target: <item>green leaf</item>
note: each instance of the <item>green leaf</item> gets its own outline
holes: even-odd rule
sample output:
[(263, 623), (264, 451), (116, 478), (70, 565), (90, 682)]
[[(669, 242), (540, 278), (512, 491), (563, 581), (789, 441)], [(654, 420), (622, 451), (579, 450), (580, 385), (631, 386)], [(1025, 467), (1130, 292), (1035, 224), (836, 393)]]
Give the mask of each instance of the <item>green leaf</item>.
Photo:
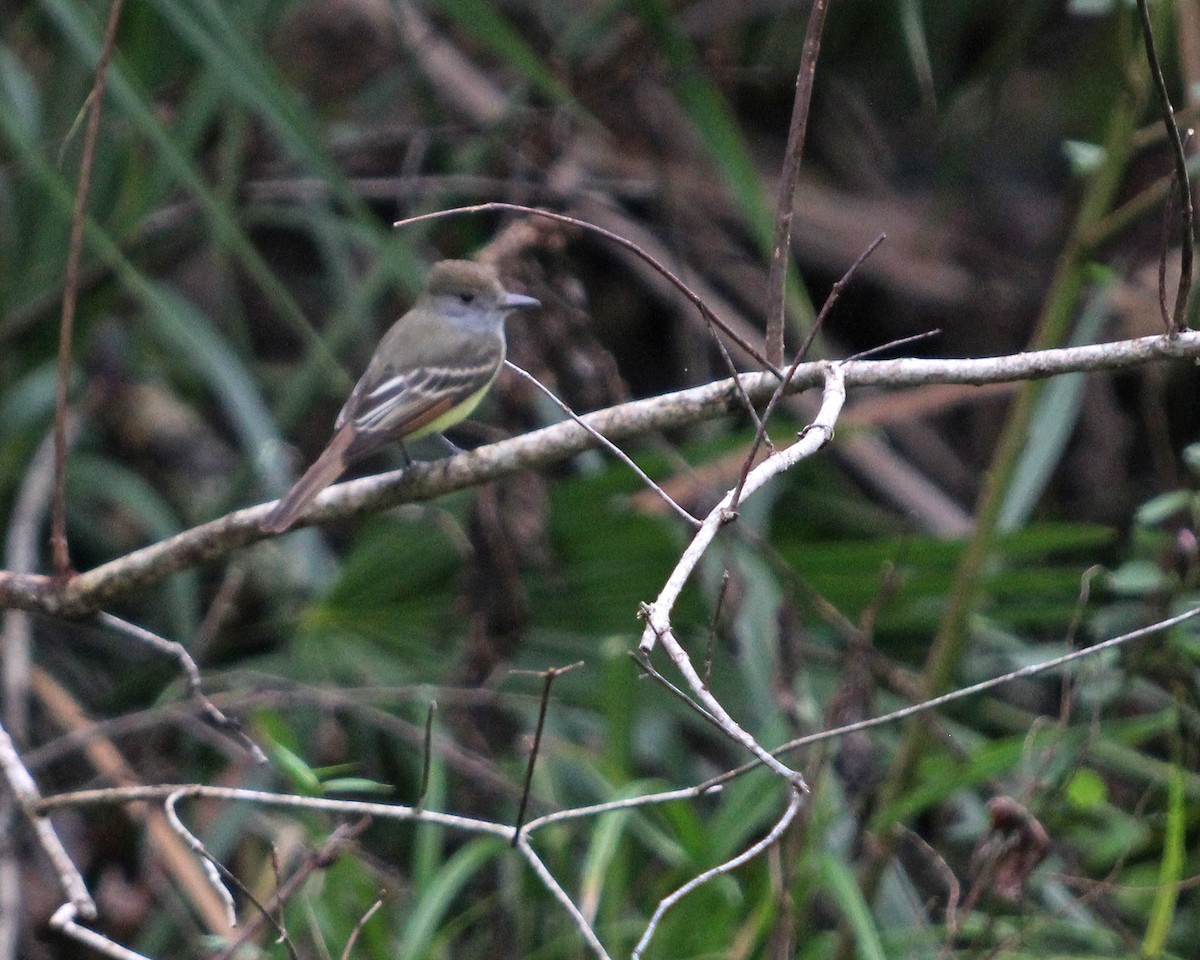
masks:
[[(1025, 525), (1065, 453), (1082, 409), (1086, 374), (1074, 373), (1054, 378), (1040, 390), (1030, 420), (1027, 440), (1019, 456), (996, 524), (997, 530), (1004, 532), (1015, 530)], [(1090, 297), (1071, 336), (1069, 346), (1079, 346), (1095, 342), (1111, 312), (1111, 297), (1106, 287)]]
[(1105, 580), (1107, 588), (1117, 594), (1131, 596), (1140, 596), (1165, 590), (1170, 585), (1170, 577), (1156, 564), (1147, 560), (1130, 560), (1108, 574)]
[(403, 936), (395, 955), (413, 960), (430, 955), (435, 935), (442, 924), (455, 899), (475, 876), (491, 861), (510, 853), (508, 844), (499, 838), (490, 836), (475, 839), (469, 842), (443, 864), (428, 887), (422, 890), (409, 913)]
[(882, 939), (871, 910), (848, 867), (829, 853), (820, 857), (819, 874), (825, 891), (829, 894), (851, 931), (856, 947), (856, 955), (863, 960), (886, 960)]
[(1158, 495), (1140, 506), (1135, 515), (1135, 523), (1144, 527), (1154, 526), (1185, 512), (1190, 511), (1195, 501), (1195, 494), (1186, 490), (1177, 490)]
[(348, 777), (334, 778), (321, 781), (322, 792), (329, 793), (378, 795), (390, 796), (395, 792), (394, 787), (389, 784), (364, 778)]
[(30, 140), (37, 140), (41, 137), (42, 113), (40, 92), (24, 66), (6, 46), (0, 46), (0, 95), (3, 101), (0, 108), (10, 113), (10, 122), (21, 130), (21, 135)]
[(324, 792), (319, 778), (308, 763), (297, 754), (275, 739), (266, 739), (266, 751), (269, 755), (275, 768), (290, 782), (294, 791), (310, 796), (316, 796)]
[(675, 77), (675, 89), (702, 140), (739, 201), (762, 249), (768, 251), (772, 238), (772, 217), (758, 172), (735, 119), (719, 90), (701, 68), (697, 54), (690, 41), (680, 30), (668, 6), (661, 0), (637, 0), (636, 7), (651, 36), (661, 49)]
[(1168, 808), (1157, 887), (1142, 948), (1142, 957), (1152, 960), (1162, 955), (1174, 923), (1185, 862), (1185, 840), (1187, 821), (1183, 783), (1178, 767), (1173, 767), (1168, 783)]
[(1066, 787), (1066, 795), (1070, 804), (1083, 811), (1099, 810), (1107, 801), (1107, 787), (1105, 782), (1095, 771), (1085, 768), (1080, 768), (1070, 778)]
[(1200, 473), (1200, 444), (1190, 444), (1183, 449), (1182, 454), (1182, 458), (1184, 462), (1193, 472)]

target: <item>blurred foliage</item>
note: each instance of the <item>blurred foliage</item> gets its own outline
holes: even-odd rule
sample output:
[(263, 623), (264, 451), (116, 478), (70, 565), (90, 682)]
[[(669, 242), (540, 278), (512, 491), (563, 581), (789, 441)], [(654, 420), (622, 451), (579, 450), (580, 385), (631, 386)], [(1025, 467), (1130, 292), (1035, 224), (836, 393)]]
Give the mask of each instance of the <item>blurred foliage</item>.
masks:
[[(806, 4), (614, 0), (598, 3), (342, 0), (128, 0), (122, 15), (92, 180), (71, 389), (82, 427), (68, 466), (69, 539), (79, 570), (281, 491), (326, 440), (333, 415), (390, 319), (408, 304), (428, 261), (474, 253), (513, 224), (493, 215), (391, 229), (399, 217), (486, 199), (538, 202), (649, 239), (683, 276), (704, 282), (729, 315), (761, 328), (770, 217), (806, 20)], [(168, 666), (83, 623), (37, 622), (36, 664), (65, 684), (146, 782), (207, 782), (392, 801), (513, 822), (546, 669), (584, 661), (556, 681), (532, 788), (531, 815), (697, 783), (746, 758), (632, 663), (639, 603), (654, 598), (690, 533), (622, 467), (590, 453), (565, 466), (327, 530), (290, 533), (123, 599), (117, 612), (190, 646), (211, 688), (273, 757), (266, 771), (170, 708), (179, 695)], [(880, 809), (901, 731), (885, 725), (795, 755), (815, 793), (777, 850), (691, 893), (664, 918), (648, 957), (1189, 957), (1200, 922), (1199, 632), (1190, 624), (1054, 674), (1022, 680), (939, 710), (913, 780)], [(845, 292), (824, 334), (840, 354), (940, 328), (917, 347), (940, 356), (1006, 352), (1029, 340), (1088, 173), (1068, 160), (1095, 151), (1141, 54), (1131, 4), (1031, 0), (832, 0), (796, 211), (795, 260), (815, 303), (878, 232), (890, 237)], [(924, 653), (943, 616), (962, 547), (843, 448), (891, 450), (939, 490), (947, 517), (971, 512), (1008, 395), (914, 393), (853, 402), (833, 446), (745, 504), (687, 590), (674, 622), (723, 703), (766, 745), (920, 700)], [(1197, 604), (1196, 373), (1166, 369), (1066, 380), (1042, 394), (970, 626), (962, 684), (1043, 660)], [(17, 0), (0, 8), (0, 505), (10, 518), (52, 419), (57, 324), (87, 97), (109, 6), (96, 0)], [(362, 928), (354, 957), (579, 957), (586, 951), (564, 911), (503, 843), (435, 827), (378, 823), (289, 901), (283, 917), (301, 955), (339, 955), (375, 899), (385, 904)], [(510, 354), (581, 410), (728, 374), (693, 311), (596, 238), (540, 224), (518, 248), (497, 251), (504, 274), (547, 306), (510, 326)], [(715, 795), (561, 823), (535, 835), (534, 845), (615, 957), (628, 954), (661, 897), (761, 838), (784, 807), (779, 783), (755, 771)], [(207, 957), (203, 927), (134, 824), (110, 811), (79, 816), (72, 848), (101, 897), (101, 930), (149, 956)], [(1157, 207), (1092, 247), (1072, 337), (1078, 342), (1158, 332), (1155, 277), (1163, 231)], [(234, 807), (194, 812), (197, 832), (261, 901), (309, 851), (331, 832), (328, 818)], [(640, 463), (695, 512), (735, 482), (753, 431), (738, 417), (631, 445)], [(26, 755), (46, 793), (103, 781), (41, 700)], [(522, 384), (504, 378), (458, 441), (471, 445), (559, 418)], [(61, 894), (48, 870), (29, 869), (21, 957), (78, 956), (44, 927)], [(1169, 169), (1153, 111), (1145, 104), (1119, 200), (1162, 181)], [(1153, 5), (1172, 89), (1195, 89), (1180, 33), (1199, 30), (1186, 3)], [(888, 822), (896, 848), (875, 896), (864, 896), (861, 865)], [(422, 795), (424, 724), (434, 701), (435, 748)], [(771, 428), (783, 444), (805, 416), (793, 406)], [(45, 540), (12, 520), (5, 537)], [(363, 470), (400, 465), (394, 451)], [(257, 952), (285, 956), (268, 936)]]

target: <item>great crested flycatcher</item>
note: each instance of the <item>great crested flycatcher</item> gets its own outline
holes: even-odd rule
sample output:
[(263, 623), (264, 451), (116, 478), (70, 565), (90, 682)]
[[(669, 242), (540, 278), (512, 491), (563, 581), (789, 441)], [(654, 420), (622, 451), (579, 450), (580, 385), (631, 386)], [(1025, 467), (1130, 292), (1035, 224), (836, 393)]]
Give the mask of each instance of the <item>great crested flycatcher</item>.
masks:
[(489, 389), (505, 360), (504, 320), (510, 311), (541, 306), (535, 298), (506, 292), (493, 268), (472, 261), (446, 260), (433, 265), (423, 291), (412, 308), (389, 329), (335, 421), (333, 437), (321, 455), (270, 512), (261, 526), (266, 532), (283, 533), (322, 490), (336, 480), (351, 463), (389, 443), (438, 434), (469, 416)]

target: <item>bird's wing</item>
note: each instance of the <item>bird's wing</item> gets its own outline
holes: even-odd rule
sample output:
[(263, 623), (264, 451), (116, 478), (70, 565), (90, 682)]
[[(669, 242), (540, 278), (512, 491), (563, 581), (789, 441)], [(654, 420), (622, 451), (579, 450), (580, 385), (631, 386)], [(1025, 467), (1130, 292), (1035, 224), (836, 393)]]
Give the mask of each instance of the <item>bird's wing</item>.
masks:
[(362, 445), (373, 445), (411, 436), (487, 387), (498, 371), (504, 359), (504, 343), (498, 338), (463, 337), (449, 353), (454, 359), (448, 363), (418, 363), (414, 365), (372, 365), (357, 384), (340, 413), (336, 424), (338, 428), (353, 420)]

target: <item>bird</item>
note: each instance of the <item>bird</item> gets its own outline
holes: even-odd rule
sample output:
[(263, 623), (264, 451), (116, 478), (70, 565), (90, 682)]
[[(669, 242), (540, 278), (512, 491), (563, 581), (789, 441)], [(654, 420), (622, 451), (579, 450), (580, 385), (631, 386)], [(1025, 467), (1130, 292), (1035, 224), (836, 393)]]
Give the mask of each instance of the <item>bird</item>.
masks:
[(469, 260), (444, 260), (432, 265), (424, 289), (410, 310), (398, 319), (382, 338), (370, 362), (336, 418), (333, 435), (323, 452), (267, 515), (261, 529), (276, 534), (286, 531), (318, 494), (337, 479), (351, 463), (387, 445), (441, 433), (471, 414), (490, 388), (503, 365), (506, 353), (504, 321), (511, 312), (541, 307), (538, 299), (506, 291), (494, 267)]

